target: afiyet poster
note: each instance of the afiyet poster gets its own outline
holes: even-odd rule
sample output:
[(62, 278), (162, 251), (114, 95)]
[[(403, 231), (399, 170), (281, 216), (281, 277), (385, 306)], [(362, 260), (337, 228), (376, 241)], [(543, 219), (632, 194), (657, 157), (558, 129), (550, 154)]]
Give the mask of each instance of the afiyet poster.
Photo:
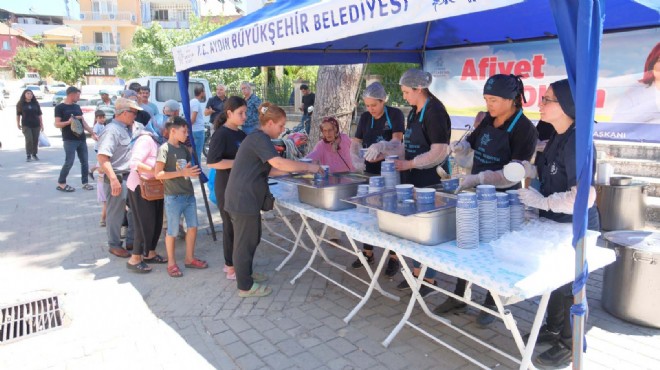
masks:
[[(567, 77), (560, 46), (557, 40), (546, 40), (529, 42), (472, 47), (426, 52), (425, 69), (434, 75), (431, 91), (442, 100), (451, 115), (454, 128), (461, 129), (467, 124), (472, 124), (476, 114), (486, 109), (483, 99), (483, 87), (489, 76), (500, 73), (522, 75), (524, 83), (527, 102), (524, 106), (525, 115), (534, 120), (539, 120), (539, 103), (550, 83)], [(596, 122), (594, 139), (629, 141), (660, 142), (660, 28), (603, 35), (595, 116)]]

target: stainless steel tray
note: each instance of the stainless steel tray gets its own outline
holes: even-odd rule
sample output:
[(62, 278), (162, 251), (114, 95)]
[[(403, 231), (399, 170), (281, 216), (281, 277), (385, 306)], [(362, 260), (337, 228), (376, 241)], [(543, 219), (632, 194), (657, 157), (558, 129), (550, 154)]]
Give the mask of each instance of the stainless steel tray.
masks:
[(353, 197), (345, 200), (354, 204), (377, 210), (377, 214), (379, 229), (384, 232), (425, 245), (436, 245), (456, 238), (456, 195), (436, 192), (436, 199), (434, 204), (419, 204), (415, 202), (399, 202), (396, 197), (396, 190), (386, 190), (382, 192)]
[(329, 175), (328, 179), (318, 181), (301, 174), (294, 174), (275, 178), (280, 181), (298, 185), (298, 195), (299, 201), (313, 206), (319, 208), (331, 211), (337, 211), (356, 207), (352, 204), (343, 202), (342, 199), (349, 198), (356, 195), (358, 184), (368, 183), (368, 177), (354, 173), (337, 173)]

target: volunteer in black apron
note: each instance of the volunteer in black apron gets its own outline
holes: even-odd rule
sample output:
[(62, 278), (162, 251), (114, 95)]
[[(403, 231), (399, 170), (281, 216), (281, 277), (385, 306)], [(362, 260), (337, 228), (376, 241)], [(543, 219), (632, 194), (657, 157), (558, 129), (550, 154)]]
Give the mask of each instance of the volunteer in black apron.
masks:
[[(513, 160), (530, 160), (535, 151), (538, 135), (533, 123), (523, 114), (522, 106), (524, 92), (522, 81), (514, 75), (497, 74), (490, 77), (484, 86), (483, 94), (487, 107), (488, 113), (479, 125), (464, 141), (451, 143), (451, 147), (458, 163), (466, 161), (462, 157), (473, 156), (471, 174), (463, 178), (458, 191), (482, 184), (494, 185), (501, 191), (520, 187), (520, 183), (514, 183), (509, 181), (504, 177), (502, 169), (507, 164)], [(463, 311), (467, 308), (465, 303), (450, 297), (434, 309), (435, 314), (442, 315), (458, 311)], [(494, 321), (495, 317), (482, 310), (478, 316), (476, 321), (479, 326), (486, 327)], [(457, 283), (454, 293), (462, 297), (466, 288), (466, 280), (457, 278)], [(496, 311), (495, 303), (489, 292), (483, 305)]]
[[(405, 125), (405, 119), (401, 110), (386, 105), (389, 96), (380, 82), (374, 82), (364, 89), (362, 96), (366, 110), (361, 116), (351, 146), (351, 157), (355, 168), (363, 170), (367, 173), (381, 175), (381, 163), (385, 156), (373, 144), (381, 142), (393, 142), (392, 147), (400, 151)], [(392, 277), (401, 269), (395, 253), (391, 251), (387, 266), (384, 272), (385, 276)], [(369, 264), (374, 264), (373, 245), (363, 244), (363, 253)], [(371, 152), (367, 152), (364, 159), (360, 158), (359, 148), (372, 148)], [(350, 265), (355, 269), (364, 267), (359, 258)]]
[[(450, 118), (442, 102), (427, 89), (431, 85), (432, 77), (430, 73), (416, 69), (410, 69), (403, 74), (399, 82), (404, 99), (413, 107), (407, 119), (407, 128), (404, 135), (405, 158), (395, 161), (395, 166), (401, 176), (401, 183), (413, 184), (417, 188), (441, 183), (435, 167), (444, 162), (448, 154), (451, 131), (451, 123)], [(429, 284), (436, 285), (434, 277), (436, 272), (429, 268), (424, 278)], [(423, 297), (434, 290), (423, 284), (419, 291)], [(413, 261), (413, 274), (418, 275), (420, 271), (420, 265), (417, 261)], [(398, 285), (398, 289), (403, 290), (411, 288), (405, 280)], [(445, 172), (448, 169), (445, 162)]]
[[(552, 125), (556, 132), (549, 140), (544, 150), (542, 161), (534, 167), (525, 161), (526, 175), (534, 176), (537, 171), (540, 182), (540, 193), (532, 188), (520, 189), (519, 193), (522, 204), (540, 209), (540, 216), (562, 223), (572, 223), (573, 208), (576, 196), (577, 177), (576, 169), (575, 107), (568, 80), (561, 80), (551, 84), (542, 99), (540, 107), (541, 118)], [(565, 367), (570, 364), (572, 356), (572, 333), (570, 321), (570, 308), (573, 302), (571, 283), (554, 290), (551, 294), (547, 309), (546, 324), (541, 327), (536, 343), (550, 343), (552, 347), (535, 358), (534, 363), (538, 368)], [(588, 229), (598, 231), (600, 227), (598, 211), (594, 204), (596, 196), (595, 188), (591, 186), (590, 190), (588, 216)], [(593, 169), (596, 165), (594, 156)]]

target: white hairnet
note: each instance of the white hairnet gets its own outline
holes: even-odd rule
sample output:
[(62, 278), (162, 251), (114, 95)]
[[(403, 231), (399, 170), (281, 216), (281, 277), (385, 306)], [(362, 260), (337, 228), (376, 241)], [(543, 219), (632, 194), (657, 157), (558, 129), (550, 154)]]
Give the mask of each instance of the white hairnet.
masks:
[(431, 85), (432, 79), (432, 75), (428, 72), (422, 70), (416, 69), (409, 69), (402, 75), (398, 84), (412, 88), (427, 88)]
[(366, 87), (362, 94), (362, 98), (370, 98), (384, 101), (385, 103), (388, 99), (388, 95), (385, 90), (384, 86), (379, 82), (374, 82)]

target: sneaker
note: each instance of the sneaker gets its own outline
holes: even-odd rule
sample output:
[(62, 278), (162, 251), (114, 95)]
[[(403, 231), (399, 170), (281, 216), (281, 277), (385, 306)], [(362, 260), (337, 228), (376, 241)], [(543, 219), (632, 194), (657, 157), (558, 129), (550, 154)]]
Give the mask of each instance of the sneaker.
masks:
[(35, 154), (32, 155), (33, 160), (38, 161), (39, 161), (39, 157)]
[[(353, 269), (358, 269), (363, 267), (363, 265), (360, 259), (358, 258), (351, 265)], [(365, 258), (366, 258), (369, 265), (373, 265), (375, 259), (373, 254), (370, 256), (368, 256), (364, 251), (362, 252)]]
[(433, 313), (440, 316), (455, 312), (458, 313), (462, 313), (467, 311), (467, 304), (458, 300), (454, 298), (450, 297), (451, 298), (446, 299), (443, 303), (437, 306), (433, 311)]
[(31, 155), (27, 155), (26, 162), (31, 162), (32, 160)]
[[(496, 317), (485, 311), (480, 311), (479, 315), (477, 317), (476, 322), (479, 327), (484, 328), (488, 327), (490, 325), (495, 321)], [(489, 305), (484, 306), (495, 311), (497, 311), (497, 307)]]
[(539, 355), (534, 359), (533, 364), (540, 369), (553, 369), (564, 368), (570, 365), (572, 361), (572, 350), (569, 346), (565, 344), (563, 340), (558, 340), (552, 347)]
[[(553, 343), (559, 339), (560, 335), (559, 330), (553, 331), (548, 329), (547, 325), (543, 325), (540, 329), (536, 342), (536, 344)], [(526, 334), (523, 338), (524, 343), (528, 343), (530, 334)]]
[(401, 291), (409, 290), (410, 288), (409, 284), (408, 284), (407, 280), (404, 279), (401, 283), (398, 284), (396, 288)]
[(389, 257), (386, 269), (384, 273), (385, 276), (391, 278), (397, 274), (397, 273), (400, 269), (400, 265), (398, 259), (391, 257)]

